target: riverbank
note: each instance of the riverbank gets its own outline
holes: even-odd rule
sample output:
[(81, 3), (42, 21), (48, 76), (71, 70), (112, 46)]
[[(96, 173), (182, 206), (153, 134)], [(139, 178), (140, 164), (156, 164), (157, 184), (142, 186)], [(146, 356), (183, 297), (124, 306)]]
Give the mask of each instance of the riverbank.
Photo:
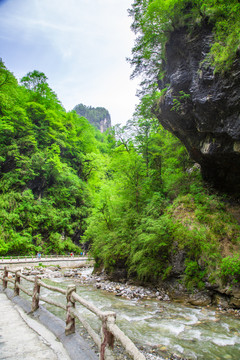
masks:
[(118, 297), (122, 297), (131, 300), (141, 300), (156, 299), (160, 301), (174, 301), (182, 303), (186, 305), (213, 308), (222, 313), (227, 313), (240, 318), (240, 310), (230, 306), (225, 297), (215, 296), (215, 302), (211, 301), (212, 295), (210, 290), (208, 291), (197, 291), (189, 292), (180, 284), (166, 284), (162, 287), (144, 286), (136, 285), (131, 282), (126, 282), (126, 283), (109, 280), (108, 276), (103, 272), (100, 274), (94, 274), (91, 264), (82, 263), (81, 265), (66, 268), (61, 265), (53, 266), (26, 267), (22, 270), (23, 274), (30, 276), (41, 275), (42, 277), (51, 279), (64, 277), (70, 279), (79, 284), (84, 285), (91, 285), (98, 289), (111, 293)]
[[(78, 280), (81, 284), (91, 284), (97, 288), (109, 292), (114, 293), (115, 296), (119, 296), (128, 299), (144, 300), (145, 299), (156, 299), (160, 301), (170, 301), (179, 302), (189, 306), (195, 306), (213, 308), (218, 312), (230, 314), (240, 318), (240, 310), (230, 306), (229, 303), (224, 296), (214, 294), (214, 296), (211, 291), (199, 291), (195, 289), (191, 292), (187, 291), (181, 284), (166, 283), (162, 286), (156, 287), (150, 286), (150, 287), (135, 285), (131, 282), (122, 283), (109, 280), (106, 274), (102, 273), (101, 275), (96, 275), (92, 274), (86, 278), (86, 275), (80, 276)], [(77, 277), (74, 272), (72, 274), (73, 278)]]
[[(22, 270), (25, 275), (32, 276), (39, 275), (43, 278), (47, 278), (53, 281), (64, 283), (66, 279), (66, 284), (74, 282), (82, 286), (77, 287), (84, 298), (88, 299), (97, 306), (104, 307), (106, 311), (110, 309), (117, 312), (119, 321), (123, 330), (127, 330), (125, 322), (127, 318), (127, 327), (134, 326), (134, 330), (129, 331), (135, 343), (138, 347), (145, 355), (147, 360), (180, 359), (197, 359), (189, 353), (187, 357), (180, 356), (185, 346), (189, 346), (189, 341), (194, 343), (194, 348), (199, 342), (199, 350), (203, 345), (200, 343), (213, 342), (215, 344), (231, 344), (236, 342), (237, 326), (238, 319), (228, 320), (235, 324), (221, 324), (220, 319), (225, 318), (232, 319), (239, 314), (234, 310), (230, 311), (223, 310), (216, 308), (195, 306), (187, 307), (176, 302), (172, 302), (167, 293), (160, 289), (140, 286), (129, 283), (125, 283), (110, 281), (104, 273), (100, 274), (92, 274), (93, 268), (88, 267), (63, 269), (59, 266), (41, 267), (29, 267)], [(116, 343), (115, 348), (118, 354), (116, 359), (121, 360), (128, 360)], [(142, 331), (152, 335), (148, 338), (142, 338)], [(211, 349), (211, 355), (217, 351), (221, 353), (222, 350)], [(84, 334), (81, 329), (81, 336), (88, 338), (88, 333)], [(131, 331), (140, 331), (139, 335), (135, 336)], [(231, 347), (225, 355), (230, 357)], [(230, 358), (235, 360), (240, 358), (235, 355)], [(219, 332), (223, 331), (223, 335), (219, 336)], [(203, 359), (212, 359), (211, 356)], [(175, 335), (180, 333), (180, 337)], [(221, 360), (221, 356), (216, 358)]]

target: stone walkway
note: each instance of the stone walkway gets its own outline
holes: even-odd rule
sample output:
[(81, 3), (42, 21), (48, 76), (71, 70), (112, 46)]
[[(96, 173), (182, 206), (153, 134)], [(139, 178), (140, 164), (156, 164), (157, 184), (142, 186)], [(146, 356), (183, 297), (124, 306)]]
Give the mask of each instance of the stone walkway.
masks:
[(69, 357), (61, 343), (57, 340), (55, 336), (40, 323), (26, 315), (21, 308), (11, 302), (4, 293), (0, 293), (0, 360), (69, 360)]

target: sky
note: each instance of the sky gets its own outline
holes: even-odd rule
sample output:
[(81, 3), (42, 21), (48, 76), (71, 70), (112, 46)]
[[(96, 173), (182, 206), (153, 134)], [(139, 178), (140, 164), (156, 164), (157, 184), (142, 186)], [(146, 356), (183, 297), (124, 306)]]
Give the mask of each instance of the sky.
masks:
[(132, 117), (135, 107), (138, 102), (136, 95), (139, 80), (129, 80), (132, 70), (126, 58), (131, 56), (131, 52), (134, 42), (134, 35), (130, 29), (131, 21), (126, 10), (131, 7), (133, 0), (0, 0), (0, 56), (7, 67), (15, 76), (19, 80), (29, 72), (35, 70), (45, 73), (48, 78), (48, 84), (57, 95), (62, 104), (67, 111), (72, 110), (79, 103), (89, 106), (98, 107), (105, 107), (110, 113), (113, 125), (118, 123), (123, 124)]

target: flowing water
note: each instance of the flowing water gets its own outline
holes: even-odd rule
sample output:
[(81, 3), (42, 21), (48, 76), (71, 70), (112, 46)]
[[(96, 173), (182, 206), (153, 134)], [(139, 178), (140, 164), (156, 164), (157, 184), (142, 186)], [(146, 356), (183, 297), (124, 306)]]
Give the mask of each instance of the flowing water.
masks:
[[(190, 307), (178, 303), (168, 302), (163, 302), (156, 300), (129, 300), (117, 297), (112, 294), (96, 289), (89, 285), (77, 286), (77, 292), (85, 299), (94, 304), (99, 308), (103, 310), (109, 310), (117, 312), (117, 324), (131, 339), (138, 346), (148, 348), (159, 349), (167, 353), (176, 354), (179, 356), (190, 359), (213, 360), (229, 359), (236, 360), (240, 360), (240, 320), (229, 315), (225, 315), (210, 309), (198, 307)], [(99, 331), (100, 325), (96, 320), (96, 316), (92, 314), (82, 307), (78, 305), (78, 310), (89, 320), (93, 328)], [(66, 286), (73, 281), (63, 279), (56, 279), (58, 286)], [(51, 297), (65, 302), (64, 298), (61, 300), (62, 295), (52, 292)], [(62, 310), (57, 311), (48, 306), (45, 306), (57, 315), (63, 318)], [(49, 296), (49, 291), (41, 287), (41, 296)], [(154, 359), (161, 359), (166, 357), (158, 355)], [(49, 284), (54, 282), (48, 279)]]

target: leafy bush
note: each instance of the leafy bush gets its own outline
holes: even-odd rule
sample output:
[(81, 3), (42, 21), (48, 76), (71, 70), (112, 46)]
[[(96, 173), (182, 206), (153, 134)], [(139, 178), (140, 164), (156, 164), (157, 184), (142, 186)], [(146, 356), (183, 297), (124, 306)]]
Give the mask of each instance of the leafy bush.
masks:
[(193, 289), (191, 288), (196, 287), (200, 289), (204, 288), (204, 282), (203, 280), (207, 272), (207, 270), (205, 269), (201, 269), (201, 268), (196, 260), (193, 261), (188, 259), (185, 263), (186, 266), (184, 274), (184, 281), (188, 288)]
[(229, 256), (222, 259), (221, 265), (220, 267), (221, 271), (221, 275), (222, 275), (224, 280), (227, 281), (239, 282), (240, 280), (240, 256), (237, 254), (231, 257)]
[(166, 271), (169, 266), (169, 251), (170, 253), (173, 239), (173, 233), (174, 225), (172, 219), (166, 215), (162, 215), (155, 219), (150, 214), (147, 218), (143, 217), (136, 233), (136, 237), (131, 245), (131, 251), (128, 262), (130, 265), (129, 272), (136, 273), (138, 278), (146, 281), (151, 279), (151, 281), (155, 280), (155, 281), (167, 276), (167, 273), (170, 273), (169, 269)]

